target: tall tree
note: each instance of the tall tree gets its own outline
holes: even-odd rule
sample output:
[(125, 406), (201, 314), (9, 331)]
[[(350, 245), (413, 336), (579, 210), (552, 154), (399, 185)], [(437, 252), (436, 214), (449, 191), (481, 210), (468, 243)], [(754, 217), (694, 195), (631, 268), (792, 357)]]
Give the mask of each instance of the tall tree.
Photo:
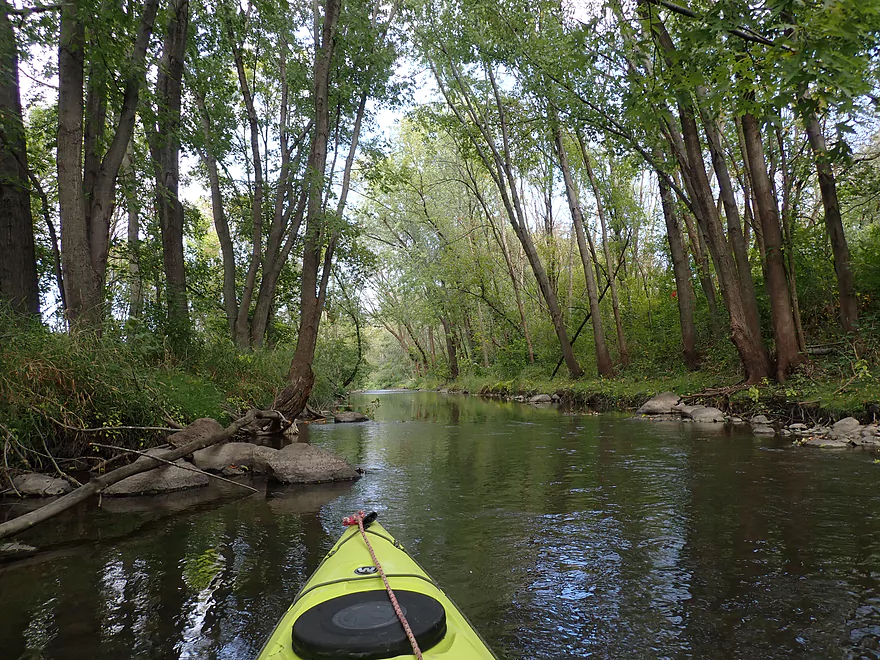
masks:
[(39, 315), (39, 295), (31, 208), (29, 174), (19, 83), (19, 64), (17, 40), (9, 15), (11, 7), (6, 0), (0, 2), (0, 251), (4, 255), (0, 261), (0, 301), (10, 304), (14, 311)]

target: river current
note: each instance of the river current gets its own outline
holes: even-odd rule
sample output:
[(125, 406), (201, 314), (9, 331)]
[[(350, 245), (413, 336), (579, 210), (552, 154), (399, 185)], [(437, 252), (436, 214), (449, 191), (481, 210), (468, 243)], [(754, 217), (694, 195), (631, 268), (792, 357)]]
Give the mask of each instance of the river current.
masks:
[(374, 421), (361, 424), (308, 426), (307, 439), (367, 470), (357, 483), (303, 488), (269, 486), (258, 494), (242, 498), (230, 485), (151, 499), (102, 500), (72, 512), (19, 540), (52, 550), (0, 568), (0, 660), (166, 658), (252, 659), (304, 581), (341, 532), (340, 518), (360, 508), (379, 511), (381, 521), (458, 604), (500, 658), (880, 658), (880, 464), (867, 452), (814, 450), (713, 425), (650, 422), (617, 415), (574, 415), (548, 408), (437, 393), (397, 392), (352, 395), (355, 409), (369, 409)]

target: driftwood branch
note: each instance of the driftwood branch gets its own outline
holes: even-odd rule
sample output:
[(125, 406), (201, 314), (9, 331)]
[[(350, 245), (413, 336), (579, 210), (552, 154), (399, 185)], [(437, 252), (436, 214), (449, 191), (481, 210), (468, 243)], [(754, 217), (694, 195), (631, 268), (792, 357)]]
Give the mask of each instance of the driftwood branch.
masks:
[(261, 417), (261, 411), (251, 410), (248, 414), (229, 425), (226, 429), (203, 437), (171, 450), (159, 457), (148, 457), (152, 459), (121, 467), (96, 478), (45, 506), (6, 522), (0, 524), (0, 540), (25, 531), (65, 511), (99, 493), (108, 487), (128, 477), (151, 470), (163, 464), (160, 459), (173, 462), (196, 451), (230, 439), (241, 429), (254, 420)]
[(217, 475), (204, 471), (197, 467), (189, 465), (182, 465), (154, 455), (141, 451), (110, 445), (98, 443), (88, 443), (92, 446), (119, 451), (122, 452), (135, 454), (157, 460), (165, 464), (186, 470), (205, 475), (209, 477), (247, 489), (253, 492), (258, 492), (257, 489), (245, 484)]

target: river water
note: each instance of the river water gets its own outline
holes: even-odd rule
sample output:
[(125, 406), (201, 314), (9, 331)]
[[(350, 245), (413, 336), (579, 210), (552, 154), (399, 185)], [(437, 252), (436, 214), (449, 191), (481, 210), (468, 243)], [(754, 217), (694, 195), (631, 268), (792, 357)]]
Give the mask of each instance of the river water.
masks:
[(229, 487), (147, 501), (105, 499), (100, 510), (92, 503), (22, 540), (54, 549), (16, 564), (0, 565), (0, 659), (253, 658), (296, 592), (341, 532), (340, 518), (360, 508), (379, 511), (381, 520), (454, 599), (500, 658), (880, 658), (880, 467), (869, 453), (812, 450), (717, 427), (650, 422), (613, 415), (569, 415), (553, 409), (453, 395), (408, 392), (353, 395), (355, 408), (370, 408), (375, 421), (356, 425), (311, 425), (306, 431), (310, 440), (367, 469), (358, 483), (297, 489), (268, 486), (269, 493), (240, 498)]

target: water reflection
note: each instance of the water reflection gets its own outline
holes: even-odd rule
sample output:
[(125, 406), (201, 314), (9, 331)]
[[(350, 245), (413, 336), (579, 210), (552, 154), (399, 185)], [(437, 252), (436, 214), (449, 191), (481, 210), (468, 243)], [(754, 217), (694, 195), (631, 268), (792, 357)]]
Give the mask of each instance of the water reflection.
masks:
[(375, 422), (352, 425), (313, 425), (304, 430), (309, 439), (364, 467), (368, 474), (356, 484), (302, 489), (270, 486), (266, 495), (241, 499), (208, 497), (182, 512), (174, 501), (107, 501), (104, 510), (83, 509), (29, 539), (41, 545), (76, 534), (87, 542), (0, 569), (0, 658), (250, 658), (338, 534), (340, 518), (358, 508), (379, 509), (385, 522), (456, 601), (502, 658), (635, 657), (880, 658), (880, 512), (874, 492), (878, 468), (867, 455), (798, 450), (781, 443), (712, 428), (638, 422), (615, 416), (570, 416), (556, 410), (429, 393), (361, 394), (356, 407), (373, 406)]

